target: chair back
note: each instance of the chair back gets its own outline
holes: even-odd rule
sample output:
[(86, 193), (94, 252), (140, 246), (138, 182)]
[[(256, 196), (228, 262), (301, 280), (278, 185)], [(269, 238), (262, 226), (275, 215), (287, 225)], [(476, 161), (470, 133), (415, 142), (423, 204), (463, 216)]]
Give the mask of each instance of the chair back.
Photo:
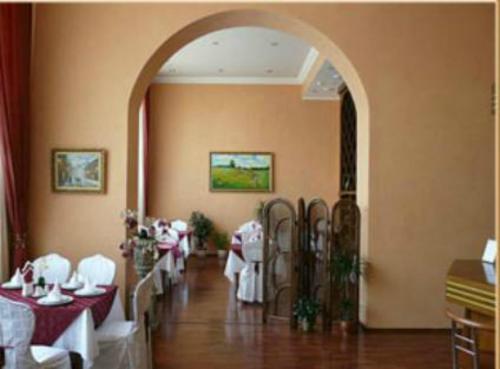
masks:
[(96, 254), (96, 255), (82, 259), (79, 263), (78, 268), (78, 273), (84, 277), (87, 278), (97, 285), (111, 285), (114, 280), (116, 272), (116, 265), (114, 261), (100, 254)]
[(137, 326), (138, 330), (142, 330), (146, 327), (145, 322), (145, 317), (148, 310), (151, 304), (152, 296), (153, 283), (154, 283), (153, 273), (149, 273), (146, 277), (140, 280), (136, 287), (134, 295), (133, 306), (134, 320)]
[(445, 312), (451, 320), (452, 325), (451, 330), (452, 352), (452, 359), (453, 369), (459, 369), (458, 353), (461, 352), (471, 357), (474, 369), (480, 369), (480, 360), (479, 339), (478, 330), (494, 332), (494, 326), (492, 325), (457, 316), (449, 310)]
[(55, 282), (64, 283), (68, 280), (71, 270), (71, 264), (69, 260), (56, 253), (52, 253), (38, 258), (33, 262), (34, 268), (34, 275), (35, 279), (42, 275), (45, 279), (45, 282), (50, 284)]
[(177, 219), (177, 220), (172, 221), (170, 222), (171, 228), (175, 229), (177, 231), (187, 231), (188, 229), (188, 223), (182, 220)]
[(263, 258), (263, 247), (262, 242), (258, 241), (253, 241), (255, 242), (244, 242), (242, 246), (242, 252), (245, 262), (250, 263), (257, 263), (262, 262)]
[(38, 366), (31, 353), (30, 344), (34, 330), (35, 324), (35, 317), (31, 309), (26, 305), (21, 303), (15, 302), (0, 296), (0, 345), (3, 346), (5, 354), (5, 369), (36, 369)]

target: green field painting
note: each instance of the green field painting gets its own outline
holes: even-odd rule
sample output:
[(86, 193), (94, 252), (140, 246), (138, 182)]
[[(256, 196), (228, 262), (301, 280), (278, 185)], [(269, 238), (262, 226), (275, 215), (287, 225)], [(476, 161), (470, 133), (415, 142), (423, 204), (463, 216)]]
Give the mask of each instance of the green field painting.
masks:
[(210, 187), (212, 191), (237, 191), (260, 192), (271, 192), (273, 189), (273, 157), (271, 153), (219, 153), (215, 152), (210, 154)]

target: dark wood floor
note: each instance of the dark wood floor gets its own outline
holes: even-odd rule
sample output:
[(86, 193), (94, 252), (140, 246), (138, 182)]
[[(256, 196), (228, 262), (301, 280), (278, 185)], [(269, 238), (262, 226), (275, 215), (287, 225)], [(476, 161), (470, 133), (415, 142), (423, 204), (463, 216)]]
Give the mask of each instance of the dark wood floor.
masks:
[(449, 337), (444, 332), (404, 333), (368, 332), (345, 338), (335, 334), (289, 332), (287, 325), (264, 326), (260, 324), (261, 310), (258, 306), (249, 306), (236, 302), (230, 285), (223, 275), (223, 266), (214, 258), (199, 260), (194, 258), (189, 260), (189, 268), (184, 281), (177, 285), (160, 306), (162, 323), (155, 333), (154, 342), (155, 368), (190, 369), (320, 369), (451, 369)]

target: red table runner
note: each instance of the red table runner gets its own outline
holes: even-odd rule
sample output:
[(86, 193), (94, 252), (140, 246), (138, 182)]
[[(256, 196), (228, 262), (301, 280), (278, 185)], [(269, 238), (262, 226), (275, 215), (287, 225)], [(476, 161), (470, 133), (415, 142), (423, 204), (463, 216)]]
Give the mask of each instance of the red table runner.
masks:
[(236, 254), (242, 259), (243, 259), (242, 249), (242, 245), (241, 244), (233, 243), (231, 246), (231, 250)]
[(0, 287), (0, 295), (14, 301), (23, 303), (29, 306), (34, 313), (36, 319), (34, 332), (31, 343), (39, 345), (46, 345), (51, 346), (71, 324), (85, 309), (90, 308), (96, 328), (105, 320), (110, 311), (117, 292), (117, 286), (98, 286), (106, 289), (106, 293), (102, 295), (94, 297), (81, 297), (75, 296), (71, 291), (62, 290), (63, 294), (71, 296), (75, 299), (73, 302), (67, 305), (52, 307), (38, 305), (35, 298), (29, 297), (23, 297), (20, 290), (7, 290)]

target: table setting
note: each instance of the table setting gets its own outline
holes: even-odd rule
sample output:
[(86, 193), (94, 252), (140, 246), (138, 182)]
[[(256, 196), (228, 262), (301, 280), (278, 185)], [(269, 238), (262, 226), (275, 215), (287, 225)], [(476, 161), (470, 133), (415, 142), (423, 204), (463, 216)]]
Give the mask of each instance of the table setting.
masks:
[(10, 280), (0, 285), (0, 296), (29, 306), (35, 315), (35, 328), (31, 344), (57, 347), (81, 354), (85, 368), (90, 367), (94, 358), (98, 355), (98, 349), (96, 335), (96, 329), (106, 321), (124, 320), (123, 308), (118, 293), (118, 287), (114, 285), (105, 286), (96, 285), (88, 278), (84, 278), (75, 271), (69, 280), (61, 284), (57, 281), (53, 284), (44, 284), (43, 277), (39, 276), (37, 282), (33, 281), (33, 266), (29, 262), (21, 269), (17, 269)]

